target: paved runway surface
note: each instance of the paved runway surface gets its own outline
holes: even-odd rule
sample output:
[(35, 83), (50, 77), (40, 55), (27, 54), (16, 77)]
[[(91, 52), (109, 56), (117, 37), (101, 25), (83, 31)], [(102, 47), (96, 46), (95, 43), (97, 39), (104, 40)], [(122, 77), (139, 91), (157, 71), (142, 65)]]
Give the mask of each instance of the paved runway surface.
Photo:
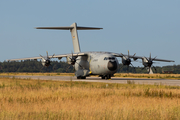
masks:
[(25, 79), (29, 78), (34, 79), (45, 80), (49, 80), (64, 81), (70, 81), (72, 79), (74, 81), (80, 81), (93, 82), (97, 82), (112, 83), (122, 83), (126, 84), (128, 80), (132, 80), (137, 84), (158, 84), (165, 85), (180, 86), (180, 80), (176, 80), (164, 79), (155, 79), (139, 78), (118, 78), (114, 77), (110, 80), (103, 80), (99, 77), (88, 77), (85, 79), (77, 79), (76, 77), (66, 76), (16, 76), (14, 77), (21, 78), (27, 78)]

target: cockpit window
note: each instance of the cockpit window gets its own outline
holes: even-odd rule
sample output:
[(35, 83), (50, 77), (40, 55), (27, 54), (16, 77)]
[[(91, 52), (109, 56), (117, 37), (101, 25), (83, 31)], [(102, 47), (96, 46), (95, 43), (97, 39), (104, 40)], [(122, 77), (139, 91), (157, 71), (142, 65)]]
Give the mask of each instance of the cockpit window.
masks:
[(113, 57), (105, 57), (104, 60), (115, 60), (115, 58)]

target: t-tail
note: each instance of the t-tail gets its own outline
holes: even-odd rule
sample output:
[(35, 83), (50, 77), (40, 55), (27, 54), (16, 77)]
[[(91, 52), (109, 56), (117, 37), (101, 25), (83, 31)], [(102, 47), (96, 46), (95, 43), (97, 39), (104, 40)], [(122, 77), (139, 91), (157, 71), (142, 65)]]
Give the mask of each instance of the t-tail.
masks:
[(78, 24), (74, 23), (70, 26), (66, 27), (38, 27), (35, 29), (47, 29), (62, 30), (70, 30), (72, 38), (72, 40), (75, 54), (76, 53), (81, 52), (80, 47), (78, 36), (77, 30), (97, 30), (102, 29), (104, 28), (89, 27), (81, 27), (76, 25)]

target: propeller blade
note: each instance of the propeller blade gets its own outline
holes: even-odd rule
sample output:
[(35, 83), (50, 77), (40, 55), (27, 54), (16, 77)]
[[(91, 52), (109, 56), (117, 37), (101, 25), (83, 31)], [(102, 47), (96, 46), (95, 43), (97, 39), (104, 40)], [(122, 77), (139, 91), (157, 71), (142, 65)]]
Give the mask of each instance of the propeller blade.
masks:
[(40, 72), (44, 67), (43, 65), (42, 68), (41, 67)]
[(39, 54), (43, 59), (44, 57), (43, 56)]
[(135, 57), (136, 53), (132, 56)]
[(122, 53), (120, 54), (123, 56), (124, 56)]
[(73, 59), (73, 53), (71, 49), (72, 57)]
[(146, 68), (144, 67), (140, 69), (144, 70)]
[(123, 64), (122, 66), (118, 69), (122, 69), (123, 68)]
[(70, 57), (68, 58), (72, 60), (72, 58)]
[(49, 58), (48, 55), (48, 51), (46, 51), (47, 55), (47, 58)]
[(76, 62), (81, 68), (83, 68), (80, 64)]
[(157, 73), (157, 69), (153, 66), (153, 68), (154, 68), (156, 73)]
[(67, 71), (70, 67), (70, 66), (66, 69), (66, 74), (67, 72)]
[(148, 62), (149, 60), (150, 59), (146, 59), (148, 58), (144, 56), (144, 57)]
[(135, 62), (138, 58), (135, 57), (136, 53), (133, 55), (133, 59)]
[(75, 67), (73, 68), (74, 74), (76, 72)]
[(128, 51), (128, 60), (129, 58), (129, 49)]
[(128, 64), (127, 68), (128, 74), (129, 72), (129, 66)]
[(152, 61), (156, 59), (157, 56), (153, 58)]
[(151, 51), (150, 54), (149, 60), (151, 60)]
[(136, 70), (132, 63), (131, 64), (133, 67), (135, 71), (136, 74)]
[(132, 63), (129, 64), (131, 64), (133, 68), (135, 68)]
[(48, 70), (48, 66), (47, 65), (46, 72), (50, 72)]
[(52, 57), (53, 58), (55, 54), (53, 54)]

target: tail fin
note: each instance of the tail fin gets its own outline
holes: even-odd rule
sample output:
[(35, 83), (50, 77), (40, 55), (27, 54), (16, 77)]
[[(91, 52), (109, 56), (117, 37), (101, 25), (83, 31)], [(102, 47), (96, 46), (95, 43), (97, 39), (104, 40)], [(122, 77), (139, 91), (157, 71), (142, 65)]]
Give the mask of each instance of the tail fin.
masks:
[(77, 30), (77, 24), (75, 23), (74, 22), (71, 26), (74, 28), (70, 30), (71, 32), (72, 40), (75, 54), (77, 52), (81, 52), (79, 42)]
[(35, 29), (48, 29), (63, 30), (70, 30), (71, 32), (72, 39), (73, 43), (74, 51), (75, 53), (80, 52), (81, 52), (79, 42), (77, 31), (78, 30), (95, 30), (104, 29), (102, 28), (88, 27), (81, 27), (76, 25), (78, 24), (74, 23), (69, 27), (38, 27)]

